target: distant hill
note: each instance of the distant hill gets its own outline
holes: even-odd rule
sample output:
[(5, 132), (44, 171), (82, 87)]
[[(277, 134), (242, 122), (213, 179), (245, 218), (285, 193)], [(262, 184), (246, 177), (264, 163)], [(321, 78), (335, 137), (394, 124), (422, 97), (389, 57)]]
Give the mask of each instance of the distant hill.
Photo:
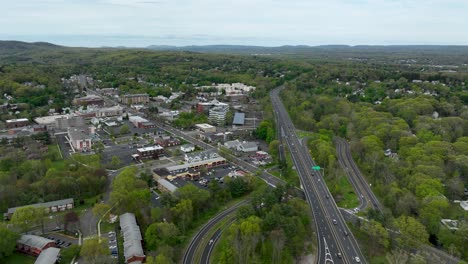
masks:
[(62, 47), (57, 45), (45, 42), (35, 42), (31, 43), (18, 41), (0, 41), (0, 53), (15, 52), (20, 52), (33, 49), (51, 49), (60, 47)]

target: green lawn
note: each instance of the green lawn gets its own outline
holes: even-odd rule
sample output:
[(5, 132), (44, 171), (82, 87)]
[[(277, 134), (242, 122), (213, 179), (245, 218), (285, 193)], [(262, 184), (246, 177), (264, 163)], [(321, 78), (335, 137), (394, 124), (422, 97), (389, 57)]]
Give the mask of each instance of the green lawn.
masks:
[(18, 253), (14, 253), (14, 254), (3, 260), (6, 261), (1, 263), (14, 264), (32, 264), (35, 262), (36, 258)]

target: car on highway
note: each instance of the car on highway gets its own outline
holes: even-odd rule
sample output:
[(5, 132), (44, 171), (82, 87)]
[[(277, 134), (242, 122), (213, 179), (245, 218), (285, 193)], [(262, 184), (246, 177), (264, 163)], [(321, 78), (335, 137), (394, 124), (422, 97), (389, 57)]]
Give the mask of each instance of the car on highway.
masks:
[(334, 225), (337, 225), (337, 223), (336, 219), (333, 219), (332, 221)]
[(213, 243), (214, 242), (212, 238), (209, 242), (210, 247)]
[(360, 263), (360, 258), (356, 256), (355, 259), (356, 262), (359, 263)]
[(339, 251), (337, 254), (337, 257), (341, 259), (342, 257), (342, 255)]
[(346, 231), (344, 231), (344, 235), (347, 236), (348, 236), (348, 232)]

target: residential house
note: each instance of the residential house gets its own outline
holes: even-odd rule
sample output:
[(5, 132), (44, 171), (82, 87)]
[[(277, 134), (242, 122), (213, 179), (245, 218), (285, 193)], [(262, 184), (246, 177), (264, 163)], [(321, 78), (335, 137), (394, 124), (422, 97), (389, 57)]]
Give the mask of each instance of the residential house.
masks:
[(236, 150), (237, 150), (237, 149), (241, 144), (242, 143), (238, 140), (234, 140), (232, 141), (226, 141), (224, 144), (225, 147), (229, 149)]
[(45, 208), (47, 214), (48, 213), (52, 213), (59, 212), (67, 210), (74, 208), (74, 201), (73, 197), (68, 199), (58, 200), (49, 202), (32, 204), (30, 205), (16, 207), (10, 208), (7, 211), (4, 215), (5, 220), (9, 220), (17, 209), (22, 208), (28, 206), (36, 207), (41, 207)]
[(186, 145), (182, 145), (180, 148), (182, 152), (187, 153), (191, 152), (195, 150), (195, 146), (192, 144), (184, 144)]
[(212, 149), (213, 150), (208, 150), (200, 152), (192, 153), (186, 153), (184, 158), (187, 163), (190, 163), (202, 161), (216, 158), (220, 157), (216, 150)]

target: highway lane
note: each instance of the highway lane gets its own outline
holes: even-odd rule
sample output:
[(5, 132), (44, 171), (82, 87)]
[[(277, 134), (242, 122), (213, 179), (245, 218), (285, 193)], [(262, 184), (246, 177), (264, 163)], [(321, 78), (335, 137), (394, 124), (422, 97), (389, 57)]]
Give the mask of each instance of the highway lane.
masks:
[(344, 139), (336, 137), (335, 139), (339, 162), (342, 167), (345, 171), (357, 194), (361, 202), (359, 209), (363, 209), (369, 206), (383, 214), (383, 208), (381, 204), (371, 189), (369, 184), (367, 183), (353, 159), (349, 146), (348, 142)]
[[(307, 147), (300, 141), (295, 132), (295, 129), (284, 106), (279, 98), (279, 93), (282, 87), (273, 90), (270, 94), (271, 100), (275, 111), (275, 115), (282, 131), (286, 144), (290, 150), (293, 161), (298, 172), (305, 195), (314, 215), (319, 246), (318, 259), (318, 263), (357, 263), (357, 256), (361, 262), (365, 264), (365, 260), (354, 237), (349, 230), (330, 193), (319, 171), (312, 171), (311, 167), (316, 165), (310, 156)], [(341, 254), (341, 258), (337, 257)]]
[[(203, 244), (203, 239), (206, 235), (215, 225), (221, 221), (226, 217), (235, 211), (241, 206), (246, 204), (251, 200), (244, 200), (230, 207), (224, 211), (220, 213), (208, 221), (197, 233), (192, 239), (189, 244), (184, 253), (182, 264), (188, 264), (195, 263), (194, 260), (195, 254), (198, 246)], [(212, 252), (207, 252), (210, 253)]]

